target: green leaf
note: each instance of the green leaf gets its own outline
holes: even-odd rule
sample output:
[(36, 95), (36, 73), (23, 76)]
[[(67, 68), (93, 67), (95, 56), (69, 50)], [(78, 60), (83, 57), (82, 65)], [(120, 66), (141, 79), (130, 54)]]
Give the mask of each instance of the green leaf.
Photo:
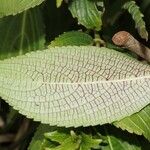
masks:
[[(106, 133), (105, 137), (107, 144), (108, 145), (104, 144), (107, 146), (102, 146), (101, 149), (104, 150), (141, 150), (141, 146), (139, 146), (139, 143), (137, 139), (134, 135), (126, 134), (125, 134), (122, 132), (118, 132), (118, 131), (111, 128), (104, 127), (105, 133), (106, 131), (105, 135)], [(110, 130), (111, 129), (111, 132)]]
[(46, 148), (46, 150), (68, 150), (66, 149), (71, 150), (77, 150), (79, 147), (79, 142), (81, 141), (74, 141), (74, 139), (70, 138), (66, 138), (68, 139), (64, 139), (64, 141), (61, 145), (54, 148)]
[(143, 134), (145, 138), (147, 138), (150, 142), (150, 105), (149, 105), (143, 109), (139, 112), (129, 117), (125, 118), (122, 120), (118, 122), (115, 122), (114, 124), (115, 126), (120, 128), (124, 130), (126, 130), (131, 133), (135, 133), (136, 134), (141, 135)]
[(100, 144), (102, 141), (101, 139), (95, 139), (90, 135), (88, 135), (84, 133), (82, 133), (82, 140), (80, 146), (80, 150), (91, 150), (91, 148), (95, 149), (99, 149), (100, 147), (99, 143)]
[(60, 143), (60, 144), (64, 142), (64, 139), (66, 139), (70, 137), (71, 136), (67, 133), (66, 132), (54, 131), (55, 132), (51, 132), (45, 133), (45, 137), (51, 140), (52, 141), (54, 141)]
[(53, 131), (55, 128), (51, 127), (48, 125), (40, 125), (37, 129), (37, 130), (33, 138), (32, 139), (32, 140), (28, 148), (28, 150), (44, 150), (48, 145), (48, 147), (52, 147), (54, 146), (53, 143), (52, 143), (48, 140), (45, 138), (44, 133), (47, 132)]
[(99, 144), (103, 141), (100, 139), (95, 139), (90, 135), (83, 133), (78, 134), (80, 135), (76, 135), (74, 131), (69, 132), (72, 134), (69, 134), (65, 131), (55, 131), (51, 133), (47, 133), (45, 134), (47, 138), (48, 138), (52, 141), (59, 142), (57, 143), (61, 144), (53, 148), (47, 148), (47, 150), (75, 150), (79, 149), (80, 150), (91, 150), (91, 148), (100, 148)]
[(71, 1), (71, 2), (69, 6), (69, 9), (71, 12), (73, 16), (74, 17), (78, 19), (79, 24), (81, 24), (85, 26), (86, 28), (90, 29), (101, 30), (102, 22), (101, 18), (102, 14), (102, 12), (98, 10), (96, 6), (94, 1), (90, 0), (75, 0)]
[(85, 33), (77, 31), (70, 31), (72, 32), (68, 32), (64, 33), (58, 37), (53, 41), (51, 43), (48, 47), (50, 48), (51, 47), (60, 46), (64, 46), (73, 45), (71, 46), (75, 45), (77, 46), (86, 45), (92, 45), (93, 41), (92, 37), (89, 35)]
[(75, 150), (79, 148), (80, 141), (81, 141), (80, 137), (76, 136), (74, 132), (73, 131), (69, 132), (74, 134), (72, 135), (67, 132), (67, 130), (64, 130), (60, 131), (56, 130), (56, 131), (48, 133), (45, 134), (46, 137), (52, 141), (60, 143), (59, 144), (59, 145), (53, 148), (47, 148), (47, 150), (67, 150), (65, 149)]
[(41, 12), (39, 7), (32, 9), (24, 12), (20, 14), (13, 17), (11, 16), (4, 18), (0, 19), (0, 44), (0, 59), (2, 59), (10, 57), (24, 54), (24, 53), (39, 49), (42, 49), (44, 46), (45, 41), (44, 28)]
[(141, 150), (140, 147), (139, 147), (135, 145), (133, 145), (125, 141), (121, 140), (116, 137), (112, 135), (113, 136), (107, 136), (108, 140), (108, 146), (102, 148), (102, 150)]
[(143, 19), (143, 15), (144, 16), (140, 10), (140, 9), (136, 3), (135, 1), (129, 1), (125, 3), (123, 7), (124, 9), (128, 10), (128, 11), (132, 16), (132, 17), (135, 22), (135, 27), (137, 28), (138, 32), (142, 38), (146, 39), (147, 41), (148, 39), (148, 33), (146, 29), (145, 23)]
[(0, 18), (4, 17), (5, 16), (12, 15), (16, 15), (16, 14), (26, 10), (30, 8), (34, 7), (42, 3), (44, 0), (31, 0), (33, 1), (29, 0), (0, 0)]
[(63, 0), (56, 0), (56, 5), (58, 9), (62, 4)]
[(29, 53), (25, 55), (0, 61), (0, 96), (21, 113), (30, 118), (34, 118), (34, 120), (53, 125), (71, 127), (86, 126), (110, 123), (124, 118), (138, 112), (147, 105), (150, 104), (150, 99), (149, 86), (150, 82), (149, 78), (150, 70), (150, 65), (142, 63), (126, 55), (116, 51), (102, 47), (102, 48), (91, 46), (68, 46), (66, 47), (53, 47), (45, 50)]

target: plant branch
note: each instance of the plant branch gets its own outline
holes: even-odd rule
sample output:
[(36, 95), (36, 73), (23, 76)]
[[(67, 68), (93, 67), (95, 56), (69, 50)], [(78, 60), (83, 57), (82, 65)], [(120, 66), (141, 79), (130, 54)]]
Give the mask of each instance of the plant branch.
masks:
[(149, 62), (150, 62), (150, 49), (141, 43), (137, 40), (129, 33), (125, 31), (119, 31), (121, 32), (117, 32), (113, 37), (112, 40), (114, 43), (115, 44), (124, 48), (128, 49), (133, 52), (135, 53)]
[(0, 135), (0, 143), (4, 143), (13, 142), (15, 135), (13, 134), (3, 134), (5, 135)]

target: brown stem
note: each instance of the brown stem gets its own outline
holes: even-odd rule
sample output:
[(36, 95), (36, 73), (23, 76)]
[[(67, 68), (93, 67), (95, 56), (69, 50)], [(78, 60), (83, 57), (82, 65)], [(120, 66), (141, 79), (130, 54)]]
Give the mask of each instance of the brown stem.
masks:
[(113, 37), (112, 40), (114, 43), (115, 44), (119, 46), (123, 47), (130, 50), (131, 51), (135, 53), (149, 62), (150, 62), (150, 49), (144, 45), (142, 44), (138, 41), (129, 33), (125, 31), (119, 31), (121, 32), (117, 32)]
[(0, 128), (3, 128), (5, 124), (1, 116), (0, 117)]
[(25, 118), (26, 119), (24, 119), (22, 124), (18, 130), (18, 131), (14, 139), (14, 142), (20, 141), (18, 140), (24, 136), (24, 133), (25, 135), (28, 130), (30, 122), (29, 120)]
[(5, 135), (0, 135), (0, 143), (2, 143), (13, 142), (15, 135), (11, 134), (3, 134)]

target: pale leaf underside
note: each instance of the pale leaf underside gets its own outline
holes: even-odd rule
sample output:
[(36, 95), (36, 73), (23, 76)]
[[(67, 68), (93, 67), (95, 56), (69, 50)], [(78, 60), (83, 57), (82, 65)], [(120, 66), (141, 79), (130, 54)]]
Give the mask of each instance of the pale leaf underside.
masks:
[(79, 47), (75, 46), (69, 46), (67, 47), (56, 47), (41, 51), (29, 53), (25, 55), (10, 59), (0, 61), (0, 96), (21, 113), (30, 118), (34, 118), (34, 120), (53, 125), (72, 127), (85, 126), (109, 123), (123, 118), (141, 110), (144, 107), (150, 103), (150, 81), (149, 77), (150, 73), (150, 66), (137, 61), (125, 55), (106, 48), (98, 48), (90, 46), (83, 46)]

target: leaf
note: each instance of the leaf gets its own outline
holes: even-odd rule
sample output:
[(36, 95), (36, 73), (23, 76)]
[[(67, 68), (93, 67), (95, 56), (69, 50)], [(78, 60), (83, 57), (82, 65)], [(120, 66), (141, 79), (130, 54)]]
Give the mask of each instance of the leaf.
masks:
[(70, 137), (70, 135), (69, 134), (65, 132), (61, 132), (56, 130), (57, 131), (45, 133), (45, 137), (51, 140), (52, 141), (58, 142), (60, 144), (64, 142), (64, 139), (66, 139)]
[(122, 120), (118, 122), (115, 122), (114, 124), (115, 126), (124, 130), (126, 130), (131, 133), (136, 133), (134, 134), (142, 135), (142, 133), (145, 137), (146, 138), (150, 141), (150, 105), (149, 105), (143, 109), (139, 112), (129, 117), (125, 118)]
[(55, 40), (51, 42), (52, 43), (48, 46), (49, 48), (53, 46), (53, 47), (58, 46), (66, 46), (70, 45), (74, 46), (74, 45), (78, 46), (85, 45), (92, 45), (93, 41), (92, 37), (89, 35), (82, 32), (76, 31), (70, 31), (72, 32), (67, 32), (60, 35), (59, 37), (55, 38)]
[(71, 138), (64, 139), (64, 142), (61, 144), (63, 145), (58, 146), (55, 148), (46, 148), (46, 150), (68, 150), (66, 149), (71, 150), (77, 150), (79, 148), (79, 144), (77, 140), (77, 142), (73, 142), (75, 141)]
[(42, 49), (44, 46), (45, 41), (44, 28), (41, 12), (39, 7), (32, 9), (24, 12), (20, 14), (13, 17), (11, 16), (4, 18), (0, 19), (0, 44), (0, 59), (2, 59), (6, 58), (23, 54), (27, 52), (34, 51), (32, 50)]
[(35, 52), (29, 53), (25, 55), (0, 61), (0, 96), (8, 102), (12, 106), (23, 114), (30, 118), (34, 118), (34, 120), (53, 125), (71, 127), (85, 126), (109, 123), (119, 120), (138, 112), (144, 107), (150, 103), (149, 82), (150, 66), (140, 62), (124, 54), (105, 48), (101, 48), (90, 46), (69, 46), (65, 47), (57, 47)]
[(76, 150), (78, 149), (83, 150), (91, 150), (91, 148), (100, 148), (99, 144), (103, 141), (100, 139), (95, 139), (90, 135), (83, 133), (78, 134), (80, 135), (76, 135), (74, 131), (71, 131), (71, 134), (66, 133), (68, 132), (62, 131), (61, 132), (57, 130), (57, 131), (52, 132), (48, 133), (45, 134), (47, 138), (48, 138), (53, 141), (57, 142), (61, 145), (59, 145), (53, 148), (47, 148), (47, 150)]
[(24, 11), (28, 9), (36, 6), (42, 3), (44, 0), (32, 0), (32, 3), (31, 0), (0, 0), (0, 18), (4, 17), (5, 16), (12, 15), (16, 15), (16, 14)]
[(84, 25), (86, 28), (90, 29), (101, 30), (102, 22), (101, 18), (102, 14), (102, 12), (98, 10), (96, 6), (94, 1), (90, 0), (75, 0), (71, 1), (71, 2), (69, 6), (69, 9), (71, 12), (74, 18), (77, 18), (79, 23), (80, 24)]
[(93, 139), (93, 137), (84, 133), (82, 133), (82, 141), (80, 145), (80, 150), (91, 150), (91, 148), (95, 149), (99, 149), (100, 147), (100, 145), (99, 144), (103, 141), (100, 139)]
[(32, 139), (32, 140), (28, 148), (28, 150), (44, 150), (47, 146), (49, 147), (53, 147), (53, 144), (48, 140), (44, 137), (44, 133), (47, 132), (53, 131), (55, 128), (51, 127), (48, 125), (40, 125), (37, 130), (33, 138)]
[[(104, 129), (106, 133), (105, 137), (107, 142), (107, 145), (106, 146), (102, 146), (102, 148), (100, 149), (105, 150), (141, 150), (141, 144), (139, 147), (139, 142), (135, 136), (134, 135), (124, 134), (123, 132), (119, 132), (116, 130), (107, 128), (105, 127)], [(111, 129), (111, 133), (110, 130), (110, 129)]]
[(60, 133), (56, 131), (51, 134), (52, 133), (50, 133), (46, 135), (49, 136), (49, 138), (53, 141), (59, 142), (59, 145), (53, 148), (48, 148), (47, 146), (46, 150), (65, 150), (67, 149), (74, 150), (78, 149), (81, 141), (80, 137), (79, 137), (75, 135), (75, 137), (74, 137), (69, 134), (68, 134), (61, 132)]
[(143, 19), (143, 16), (145, 15), (143, 15), (135, 1), (129, 1), (125, 3), (123, 7), (124, 9), (128, 10), (128, 11), (132, 16), (132, 17), (135, 22), (135, 27), (137, 28), (138, 32), (142, 38), (146, 39), (147, 41), (148, 39), (148, 33), (146, 29), (145, 23)]
[(63, 0), (56, 0), (56, 5), (58, 9), (62, 4)]
[[(79, 148), (81, 150), (91, 150), (91, 148), (97, 148), (101, 147), (99, 145), (102, 141), (101, 139), (93, 138), (93, 136), (89, 134), (86, 134), (82, 132), (81, 131), (80, 133), (78, 129), (78, 136), (74, 131), (68, 129), (60, 128), (59, 129), (57, 128), (51, 127), (47, 125), (40, 125), (35, 134), (30, 145), (28, 150), (32, 150), (36, 149), (41, 150), (76, 150), (76, 148)], [(44, 135), (46, 136), (43, 136)]]
[(108, 140), (108, 146), (107, 147), (103, 147), (102, 150), (140, 150), (140, 147), (133, 145), (125, 141), (123, 141), (119, 139), (116, 137), (115, 138), (112, 134), (112, 136), (107, 136)]

